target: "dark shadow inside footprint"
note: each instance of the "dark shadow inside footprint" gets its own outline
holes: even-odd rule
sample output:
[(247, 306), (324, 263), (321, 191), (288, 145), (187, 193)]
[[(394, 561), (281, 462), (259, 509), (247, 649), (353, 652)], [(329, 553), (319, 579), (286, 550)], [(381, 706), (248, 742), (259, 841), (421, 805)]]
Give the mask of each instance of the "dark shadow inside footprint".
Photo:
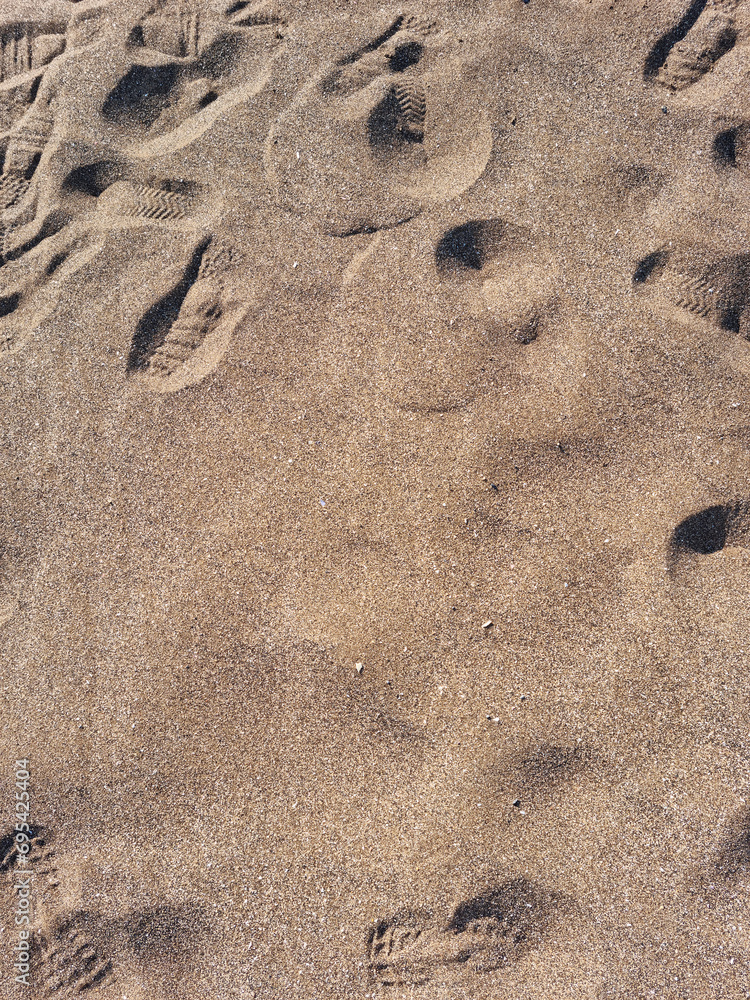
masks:
[(127, 46), (136, 48), (141, 47), (145, 47), (145, 41), (143, 27), (140, 23), (139, 25), (134, 26), (128, 36), (126, 43)]
[(113, 184), (120, 180), (124, 179), (124, 169), (123, 165), (114, 161), (105, 160), (84, 165), (73, 170), (68, 174), (63, 183), (63, 191), (84, 194), (93, 197), (98, 197)]
[[(404, 102), (395, 91), (390, 91), (371, 112), (368, 121), (368, 142), (374, 150), (381, 152), (393, 150), (404, 144), (420, 143), (424, 140), (418, 113), (412, 116), (404, 106)], [(422, 111), (422, 121), (425, 116)]]
[(715, 505), (690, 516), (681, 522), (674, 531), (671, 540), (672, 551), (706, 555), (720, 551), (726, 546), (730, 508), (725, 506)]
[(161, 66), (133, 66), (109, 94), (102, 108), (102, 114), (105, 119), (119, 126), (127, 126), (138, 125), (145, 128), (152, 126), (168, 106), (180, 75), (180, 67), (174, 64)]
[(21, 300), (21, 296), (20, 292), (16, 292), (9, 295), (0, 297), (0, 317), (4, 317), (13, 313), (18, 307)]
[(707, 0), (693, 0), (687, 11), (675, 26), (659, 38), (647, 56), (644, 67), (644, 78), (651, 79), (655, 77), (665, 62), (672, 48), (685, 38), (707, 6)]
[(718, 165), (736, 167), (736, 145), (738, 130), (736, 127), (719, 133), (714, 140), (713, 147), (713, 153)]
[(420, 60), (424, 51), (422, 46), (419, 42), (410, 41), (397, 46), (394, 54), (390, 57), (388, 62), (390, 70), (395, 73), (402, 72), (411, 66), (417, 64)]
[(669, 544), (669, 572), (673, 576), (679, 566), (686, 566), (699, 557), (708, 556), (721, 551), (728, 546), (750, 547), (750, 501), (741, 501), (733, 504), (714, 505), (687, 517), (673, 531)]
[(438, 924), (427, 914), (412, 912), (398, 914), (389, 920), (379, 921), (369, 932), (366, 943), (371, 975), (382, 985), (415, 985), (425, 983), (440, 975), (440, 969), (470, 963), (473, 972), (490, 971), (518, 960), (526, 950), (539, 944), (553, 919), (562, 912), (571, 910), (572, 901), (561, 894), (548, 891), (522, 876), (494, 886), (484, 893), (459, 904), (447, 924)]
[(537, 891), (531, 882), (522, 877), (504, 883), (491, 891), (460, 904), (456, 907), (447, 929), (457, 934), (470, 930), (478, 921), (493, 920), (505, 928), (515, 941), (519, 942), (525, 939), (532, 923), (536, 922), (538, 914), (534, 911), (541, 901)]
[(652, 253), (643, 258), (638, 264), (632, 276), (632, 282), (635, 284), (643, 284), (655, 277), (662, 272), (668, 260), (669, 256), (668, 251), (660, 250)]
[(169, 331), (176, 321), (188, 292), (197, 279), (204, 255), (211, 241), (207, 239), (196, 249), (182, 278), (176, 286), (145, 313), (138, 325), (133, 338), (127, 363), (127, 372), (131, 373), (147, 369), (152, 355), (165, 341)]
[(734, 819), (724, 845), (720, 853), (717, 866), (723, 876), (729, 878), (741, 876), (750, 871), (750, 811), (745, 810)]
[(7, 249), (3, 256), (3, 263), (19, 259), (38, 246), (47, 239), (57, 235), (71, 220), (70, 214), (61, 208), (47, 214), (33, 234), (26, 241), (11, 249)]
[(241, 37), (235, 34), (227, 34), (213, 41), (201, 55), (197, 62), (193, 73), (199, 76), (217, 79), (227, 75), (234, 69), (244, 50), (245, 46)]
[(716, 318), (721, 328), (734, 333), (740, 332), (742, 314), (750, 304), (750, 253), (723, 259), (706, 271), (703, 277), (704, 283), (714, 289)]
[(41, 72), (40, 74), (31, 84), (28, 94), (27, 102), (29, 106), (33, 104), (36, 101), (43, 76)]
[(502, 220), (496, 219), (471, 221), (450, 230), (440, 240), (435, 251), (435, 259), (438, 272), (446, 275), (462, 271), (481, 270), (487, 263), (500, 255), (508, 228)]
[(40, 163), (42, 155), (42, 151), (36, 151), (30, 159), (23, 176), (25, 180), (31, 180), (33, 177)]

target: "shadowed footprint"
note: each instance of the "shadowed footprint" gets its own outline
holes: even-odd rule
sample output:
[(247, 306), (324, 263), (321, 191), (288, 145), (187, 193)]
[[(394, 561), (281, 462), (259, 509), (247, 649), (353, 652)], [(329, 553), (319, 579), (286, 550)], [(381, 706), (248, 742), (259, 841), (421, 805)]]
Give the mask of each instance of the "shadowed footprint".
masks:
[[(562, 405), (575, 405), (587, 358), (586, 325), (565, 292), (557, 260), (542, 237), (500, 218), (476, 218), (436, 231), (435, 220), (426, 216), (372, 241), (371, 251), (358, 264), (356, 275), (346, 282), (347, 305), (352, 311), (352, 326), (360, 332), (369, 383), (401, 410), (424, 413), (457, 411), (486, 399), (490, 405), (498, 404), (497, 415), (504, 420), (514, 406), (516, 423), (526, 426), (541, 425), (544, 415)], [(389, 303), (388, 324), (362, 315), (361, 297), (368, 285), (399, 289), (399, 296)]]
[(178, 0), (159, 0), (134, 21), (124, 42), (132, 62), (103, 101), (101, 112), (102, 118), (122, 132), (123, 137), (137, 140), (130, 151), (135, 155), (170, 152), (191, 141), (208, 128), (216, 119), (239, 103), (254, 96), (267, 80), (272, 60), (283, 38), (278, 28), (286, 22), (269, 4), (204, 4)]
[(645, 256), (636, 266), (632, 279), (634, 288), (649, 287), (656, 295), (656, 301), (683, 322), (692, 318), (706, 321), (726, 332), (738, 334), (745, 340), (750, 340), (750, 253), (723, 257), (710, 263), (710, 252), (699, 250), (679, 256), (662, 249)]
[(220, 241), (207, 239), (198, 246), (179, 283), (144, 315), (136, 330), (132, 343), (127, 366), (129, 373), (143, 373), (143, 386), (158, 392), (172, 392), (201, 381), (216, 368), (227, 350), (233, 333), (250, 308), (250, 303), (235, 294), (236, 272), (243, 259), (238, 251)]
[(81, 994), (97, 987), (103, 987), (114, 981), (112, 962), (93, 939), (89, 930), (90, 916), (84, 912), (71, 916), (57, 919), (50, 928), (40, 934), (37, 945), (32, 954), (31, 971), (32, 978), (43, 997), (66, 996)]
[(383, 986), (424, 984), (431, 981), (452, 980), (477, 973), (488, 972), (516, 962), (529, 950), (540, 946), (551, 923), (566, 905), (563, 897), (547, 891), (520, 877), (497, 886), (478, 896), (459, 904), (446, 924), (437, 923), (427, 914), (416, 912), (402, 913), (374, 925), (367, 934), (366, 951), (372, 979)]
[(472, 67), (459, 56), (460, 47), (452, 35), (428, 21), (400, 14), (359, 47), (341, 58), (304, 86), (290, 108), (280, 116), (270, 134), (265, 149), (265, 169), (277, 202), (300, 215), (312, 211), (322, 231), (341, 236), (393, 227), (418, 214), (428, 206), (447, 201), (471, 186), (484, 171), (492, 149), (492, 136)]
[(681, 90), (694, 83), (711, 70), (716, 62), (734, 46), (737, 38), (737, 31), (733, 15), (736, 4), (733, 0), (720, 0), (712, 3), (705, 0), (695, 0), (679, 22), (657, 42), (648, 57), (644, 71), (645, 76), (672, 90)]
[(669, 544), (669, 572), (674, 574), (680, 566), (693, 563), (703, 557), (717, 553), (729, 546), (750, 547), (750, 501), (740, 501), (732, 504), (719, 504), (704, 509), (689, 516), (679, 523), (672, 533)]

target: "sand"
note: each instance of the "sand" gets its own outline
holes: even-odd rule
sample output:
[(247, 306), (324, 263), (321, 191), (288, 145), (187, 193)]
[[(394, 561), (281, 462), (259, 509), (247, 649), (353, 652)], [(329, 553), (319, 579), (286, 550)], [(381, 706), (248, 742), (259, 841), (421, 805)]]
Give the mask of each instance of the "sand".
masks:
[(0, 380), (2, 388), (0, 879), (0, 996), (118, 1000), (459, 1000), (705, 1000), (750, 997), (750, 613), (750, 6), (729, 0), (507, 0), (399, 5), (239, 0), (5, 0), (0, 6)]

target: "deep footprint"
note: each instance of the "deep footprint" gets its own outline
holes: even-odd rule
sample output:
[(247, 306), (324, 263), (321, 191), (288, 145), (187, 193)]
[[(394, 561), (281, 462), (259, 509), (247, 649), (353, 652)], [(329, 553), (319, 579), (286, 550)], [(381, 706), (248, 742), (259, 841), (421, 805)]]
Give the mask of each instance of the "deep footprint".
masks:
[(669, 542), (669, 571), (673, 575), (679, 566), (721, 551), (728, 546), (750, 547), (750, 501), (739, 501), (732, 504), (717, 504), (695, 513), (681, 521), (674, 530)]
[(103, 954), (88, 932), (89, 914), (81, 913), (57, 922), (50, 932), (42, 934), (32, 965), (32, 973), (41, 990), (41, 994), (46, 997), (76, 995), (97, 987), (104, 987), (114, 981), (112, 961)]
[(633, 273), (633, 286), (655, 286), (670, 305), (676, 306), (686, 314), (704, 320), (729, 333), (739, 334), (743, 339), (750, 340), (750, 253), (722, 258), (709, 266), (682, 268), (677, 264), (671, 264), (669, 252), (660, 249), (642, 259)]
[(226, 351), (233, 333), (249, 307), (237, 304), (231, 290), (231, 272), (237, 269), (242, 256), (225, 243), (208, 239), (197, 248), (180, 283), (143, 317), (134, 337), (128, 364), (129, 373), (141, 372), (146, 377), (144, 384), (157, 391), (168, 392), (199, 382), (214, 370)]
[(732, 15), (735, 4), (730, 0), (710, 4), (705, 0), (695, 0), (678, 24), (658, 40), (646, 61), (643, 75), (674, 91), (681, 90), (696, 82), (713, 68), (714, 64), (734, 46), (737, 38), (737, 31)]

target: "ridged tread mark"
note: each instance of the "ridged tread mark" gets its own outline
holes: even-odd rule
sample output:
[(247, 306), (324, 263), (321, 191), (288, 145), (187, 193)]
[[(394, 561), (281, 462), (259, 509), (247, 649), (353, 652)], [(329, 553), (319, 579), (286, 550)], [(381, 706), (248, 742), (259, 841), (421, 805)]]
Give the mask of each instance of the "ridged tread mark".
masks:
[(14, 33), (10, 36), (6, 35), (0, 38), (0, 82), (3, 82), (15, 76), (27, 72), (33, 68), (33, 38), (30, 32), (25, 31), (20, 37)]
[(189, 213), (192, 203), (192, 197), (177, 192), (167, 191), (143, 184), (123, 183), (120, 202), (116, 207), (117, 213), (127, 217), (147, 219), (153, 221), (168, 221), (184, 219)]
[(413, 945), (422, 934), (422, 928), (414, 926), (401, 926), (395, 922), (383, 922), (377, 925), (369, 933), (366, 944), (367, 958), (372, 965), (377, 967), (383, 964), (385, 960)]
[(66, 48), (65, 22), (49, 22), (44, 26), (19, 22), (5, 27), (0, 32), (0, 84), (33, 70), (42, 68)]
[(216, 301), (209, 304), (198, 311), (184, 315), (182, 311), (168, 333), (163, 343), (159, 346), (151, 357), (148, 370), (150, 374), (164, 377), (169, 375), (186, 362), (218, 324), (224, 313), (216, 295)]
[(198, 273), (198, 281), (205, 281), (209, 280), (223, 287), (228, 272), (236, 268), (243, 262), (244, 256), (238, 248), (227, 241), (222, 239), (214, 239), (209, 245), (203, 256)]
[(182, 4), (179, 9), (179, 19), (182, 54), (187, 57), (196, 57), (199, 51), (200, 43), (200, 11), (196, 8)]
[(426, 113), (426, 94), (423, 86), (411, 80), (407, 80), (396, 85), (393, 92), (395, 97), (401, 122), (399, 123), (402, 131), (409, 134), (410, 138), (418, 138), (420, 142), (423, 138)]
[(236, 269), (242, 258), (241, 253), (225, 240), (213, 240), (204, 251), (193, 288), (199, 291), (203, 289), (206, 293), (203, 302), (186, 313), (184, 303), (175, 321), (168, 331), (164, 341), (154, 352), (149, 361), (148, 374), (164, 378), (170, 375), (190, 358), (221, 321), (224, 313), (221, 303), (221, 298), (230, 270)]
[(40, 956), (42, 987), (44, 997), (71, 997), (85, 992), (95, 986), (104, 986), (114, 982), (113, 966), (109, 958), (100, 954), (95, 945), (80, 927), (69, 924), (57, 927)]
[(570, 903), (563, 896), (540, 889), (522, 877), (501, 884), (483, 894), (459, 904), (447, 923), (441, 924), (431, 919), (430, 915), (407, 912), (379, 922), (368, 931), (365, 943), (369, 972), (373, 981), (381, 985), (421, 985), (450, 969), (458, 971), (468, 967), (472, 972), (492, 971), (519, 959), (525, 950), (537, 943), (556, 912)]
[(0, 212), (6, 211), (16, 205), (23, 197), (28, 190), (31, 182), (22, 175), (14, 171), (5, 173), (0, 179)]
[(195, 250), (179, 282), (144, 314), (139, 323), (134, 334), (127, 364), (127, 372), (148, 371), (151, 367), (152, 359), (161, 346), (165, 344), (172, 328), (176, 325), (182, 312), (186, 298), (197, 281), (203, 260), (211, 240), (206, 238)]
[(716, 311), (718, 293), (705, 279), (692, 277), (684, 274), (676, 273), (672, 276), (675, 284), (675, 304), (695, 315), (706, 318)]

